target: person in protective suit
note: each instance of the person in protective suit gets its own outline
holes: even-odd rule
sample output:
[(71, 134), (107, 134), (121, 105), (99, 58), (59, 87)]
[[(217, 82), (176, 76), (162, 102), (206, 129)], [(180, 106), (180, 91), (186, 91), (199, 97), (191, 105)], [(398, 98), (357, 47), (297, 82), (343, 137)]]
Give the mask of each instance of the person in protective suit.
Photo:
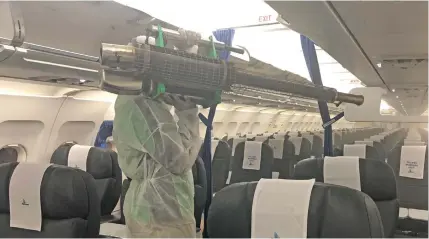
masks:
[[(201, 144), (199, 133), (199, 125), (198, 110), (196, 105), (182, 97), (167, 95), (155, 100), (143, 95), (137, 96), (129, 96), (119, 95), (115, 103), (115, 115), (113, 133), (114, 140), (117, 148), (120, 166), (126, 176), (132, 180), (125, 197), (124, 206), (124, 214), (129, 237), (133, 238), (164, 237), (184, 237), (191, 238), (196, 236), (196, 225), (194, 217), (194, 186), (191, 168), (195, 161)], [(170, 111), (172, 105), (175, 110), (175, 117)]]

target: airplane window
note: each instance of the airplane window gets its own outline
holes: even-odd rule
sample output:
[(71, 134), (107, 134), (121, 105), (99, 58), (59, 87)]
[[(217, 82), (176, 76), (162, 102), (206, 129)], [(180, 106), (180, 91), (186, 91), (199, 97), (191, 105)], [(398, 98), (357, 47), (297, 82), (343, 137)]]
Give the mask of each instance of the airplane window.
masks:
[(26, 160), (26, 152), (24, 147), (20, 145), (14, 145), (7, 145), (0, 149), (0, 164), (5, 163), (11, 162), (15, 162), (19, 161), (21, 162)]

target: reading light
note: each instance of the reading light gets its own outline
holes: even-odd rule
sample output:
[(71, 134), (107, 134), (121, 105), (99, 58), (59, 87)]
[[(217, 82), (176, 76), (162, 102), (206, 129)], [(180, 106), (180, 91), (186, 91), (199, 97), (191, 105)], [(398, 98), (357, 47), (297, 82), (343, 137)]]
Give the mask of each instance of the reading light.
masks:
[(382, 64), (381, 66), (381, 63), (377, 63), (377, 67), (380, 68), (381, 68)]

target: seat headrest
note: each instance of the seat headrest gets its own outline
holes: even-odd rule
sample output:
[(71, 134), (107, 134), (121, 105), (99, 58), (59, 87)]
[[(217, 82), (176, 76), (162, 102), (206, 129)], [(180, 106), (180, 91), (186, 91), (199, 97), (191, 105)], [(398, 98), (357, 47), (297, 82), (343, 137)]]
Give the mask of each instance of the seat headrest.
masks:
[(301, 147), (303, 140), (303, 138), (301, 137), (290, 136), (288, 140), (293, 143), (295, 147), (294, 146), (295, 150), (295, 155), (300, 155), (301, 151)]
[(261, 161), (262, 155), (262, 147), (263, 143), (262, 142), (254, 141), (245, 141), (244, 144), (243, 166), (243, 169), (254, 170), (260, 170)]
[(370, 146), (374, 146), (374, 141), (368, 140), (365, 140), (361, 141), (355, 141), (355, 144), (361, 144)]
[(283, 139), (269, 139), (268, 143), (271, 147), (273, 150), (273, 157), (277, 159), (282, 159), (283, 157), (284, 148), (285, 140)]
[(215, 159), (225, 160), (229, 160), (231, 156), (230, 147), (228, 143), (222, 140), (218, 141), (216, 146), (216, 150), (213, 150), (214, 147), (212, 143), (212, 151), (211, 151), (213, 159), (215, 157), (217, 158)]
[[(373, 200), (363, 193), (349, 188), (339, 186), (320, 183), (315, 183), (312, 187), (308, 202), (306, 225), (304, 225), (306, 238), (353, 238), (383, 237), (383, 230), (379, 212)], [(252, 220), (254, 209), (256, 195), (255, 194), (258, 182), (244, 182), (233, 184), (224, 188), (217, 193), (214, 197), (208, 213), (208, 235), (212, 238), (252, 238)], [(273, 205), (279, 209), (279, 213), (297, 215), (296, 220), (301, 223), (304, 220), (303, 215), (303, 203), (298, 200), (288, 200), (287, 197), (278, 197), (282, 200), (273, 200)], [(264, 218), (267, 224), (272, 223), (270, 235), (264, 235), (268, 238), (285, 237), (291, 236), (284, 233), (284, 229), (273, 229), (277, 226), (289, 227), (287, 223), (277, 219)], [(299, 206), (300, 210), (294, 209), (290, 210), (295, 204)], [(278, 192), (286, 192), (288, 188), (283, 188)], [(284, 234), (278, 234), (281, 230)]]
[(118, 175), (115, 175), (115, 168), (117, 165), (117, 153), (111, 150), (88, 146), (74, 144), (72, 145), (63, 145), (57, 148), (54, 152), (51, 158), (51, 163), (73, 167), (77, 167), (89, 173), (96, 179), (113, 178)]
[(360, 158), (366, 158), (366, 149), (369, 147), (365, 144), (345, 144), (344, 147), (344, 156), (356, 156)]
[[(59, 165), (50, 165), (44, 172), (40, 187), (40, 198), (42, 217), (50, 219), (58, 219), (81, 218), (86, 219), (92, 210), (96, 211), (101, 209), (99, 204), (95, 209), (88, 198), (89, 198), (87, 188), (96, 188), (94, 180), (84, 172), (72, 168)], [(18, 162), (13, 162), (0, 165), (0, 195), (0, 213), (10, 213), (9, 190), (10, 182), (15, 170), (19, 164)], [(88, 186), (88, 179), (92, 183), (91, 187)]]
[(246, 140), (246, 138), (232, 138), (231, 141), (232, 139), (231, 154), (233, 156), (234, 156), (236, 148), (239, 143), (247, 141)]
[[(295, 165), (293, 179), (308, 179), (315, 178), (317, 182), (332, 183), (344, 186), (350, 186), (346, 184), (360, 183), (360, 190), (370, 196), (373, 200), (378, 201), (391, 200), (397, 198), (396, 182), (394, 173), (391, 167), (384, 162), (376, 159), (364, 159), (355, 157), (339, 156), (338, 157), (312, 158), (302, 160)], [(324, 168), (327, 164), (329, 168)]]

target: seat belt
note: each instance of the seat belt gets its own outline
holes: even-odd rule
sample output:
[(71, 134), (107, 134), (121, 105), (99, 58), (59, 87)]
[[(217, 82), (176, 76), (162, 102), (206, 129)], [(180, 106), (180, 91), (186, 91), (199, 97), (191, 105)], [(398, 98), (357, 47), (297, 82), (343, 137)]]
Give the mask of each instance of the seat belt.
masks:
[[(304, 56), (311, 80), (315, 85), (323, 86), (323, 84), (320, 72), (319, 65), (315, 48), (314, 43), (310, 39), (305, 36), (301, 35), (301, 44)], [(343, 112), (336, 116), (332, 119), (330, 118), (329, 109), (326, 101), (322, 101), (318, 101), (319, 110), (322, 119), (324, 131), (324, 156), (333, 156), (332, 137), (332, 124), (340, 119), (344, 116)]]

